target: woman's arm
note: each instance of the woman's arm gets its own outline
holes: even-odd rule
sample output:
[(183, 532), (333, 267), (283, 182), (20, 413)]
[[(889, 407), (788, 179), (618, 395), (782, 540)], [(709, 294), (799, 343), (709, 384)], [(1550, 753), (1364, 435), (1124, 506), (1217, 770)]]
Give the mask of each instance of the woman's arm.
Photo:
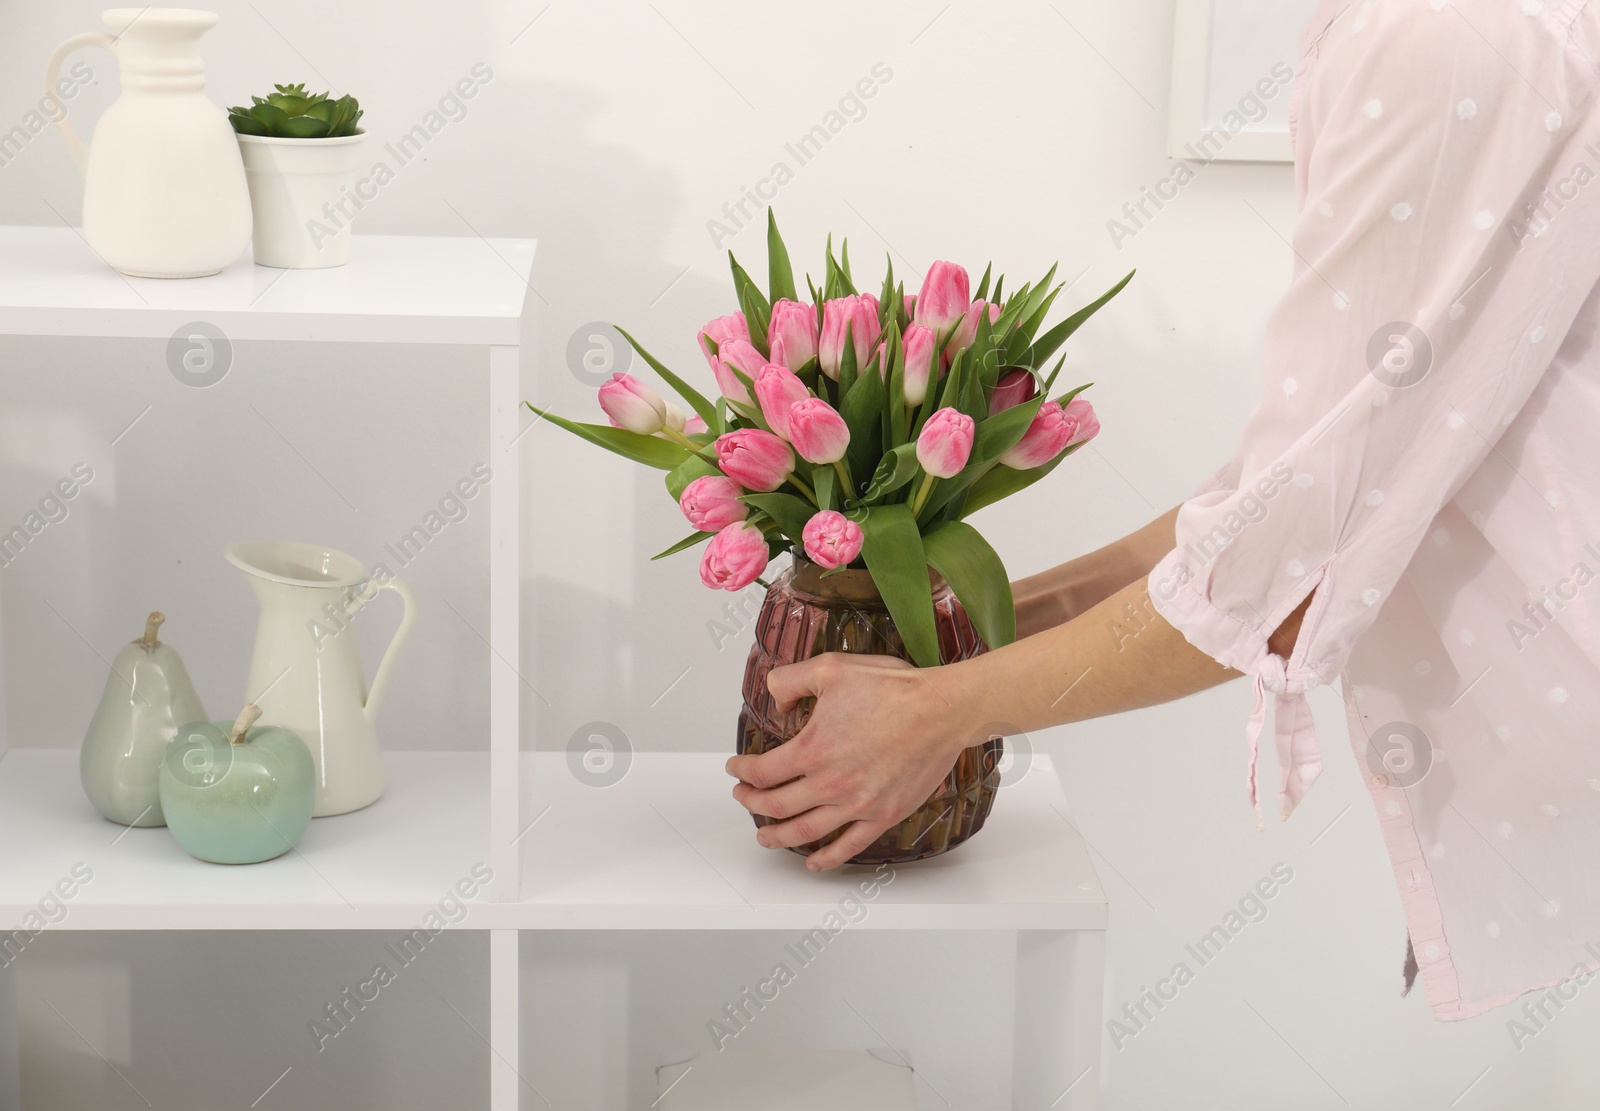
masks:
[(1131, 534), (1093, 552), (1013, 584), (1019, 641), (1067, 622), (1088, 611), (1137, 579), (1145, 577), (1174, 546), (1177, 508)]
[[(769, 849), (807, 844), (848, 825), (840, 839), (808, 858), (808, 867), (818, 872), (841, 865), (926, 801), (949, 771), (960, 751), (996, 735), (1021, 733), (1158, 704), (1204, 690), (1239, 675), (1193, 647), (1151, 606), (1145, 581), (1134, 581), (1068, 623), (971, 660), (932, 669), (918, 669), (891, 657), (830, 654), (771, 672), (768, 685), (785, 711), (806, 698), (818, 698), (811, 718), (795, 739), (763, 755), (734, 757), (726, 767), (740, 781), (734, 796), (751, 811), (785, 821), (758, 831), (758, 841)], [(1294, 643), (1306, 607), (1302, 605), (1271, 638), (1274, 652), (1287, 653)], [(1147, 619), (1130, 629), (1128, 606)]]

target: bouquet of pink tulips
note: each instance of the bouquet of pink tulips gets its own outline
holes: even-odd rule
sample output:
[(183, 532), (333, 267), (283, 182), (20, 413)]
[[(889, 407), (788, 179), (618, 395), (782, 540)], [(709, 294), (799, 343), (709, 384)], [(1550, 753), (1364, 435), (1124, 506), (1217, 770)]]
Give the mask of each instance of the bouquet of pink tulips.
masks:
[(1062, 287), (1052, 285), (1055, 271), (1005, 297), (1003, 277), (991, 284), (992, 267), (973, 291), (967, 271), (949, 262), (934, 262), (915, 297), (896, 284), (891, 261), (878, 296), (856, 290), (846, 244), (836, 260), (830, 240), (822, 291), (807, 277), (811, 301), (800, 301), (787, 249), (769, 212), (769, 288), (764, 293), (730, 254), (741, 312), (711, 321), (698, 336), (720, 393), (713, 402), (651, 356), (630, 334), (621, 333), (693, 414), (629, 375), (617, 374), (598, 391), (609, 425), (583, 424), (528, 406), (557, 425), (620, 455), (667, 472), (666, 485), (695, 531), (656, 559), (706, 543), (699, 574), (706, 587), (738, 591), (761, 578), (770, 560), (790, 548), (828, 570), (864, 565), (873, 578), (915, 663), (926, 667), (940, 662), (928, 568), (946, 579), (991, 649), (1015, 639), (1015, 616), (1007, 571), (997, 553), (966, 520), (969, 515), (1040, 480), (1100, 430), (1093, 408), (1078, 388), (1050, 398), (1064, 358), (1047, 372), (1043, 368), (1073, 333), (1131, 281), (1132, 273), (1093, 303), (1047, 330), (1042, 329)]

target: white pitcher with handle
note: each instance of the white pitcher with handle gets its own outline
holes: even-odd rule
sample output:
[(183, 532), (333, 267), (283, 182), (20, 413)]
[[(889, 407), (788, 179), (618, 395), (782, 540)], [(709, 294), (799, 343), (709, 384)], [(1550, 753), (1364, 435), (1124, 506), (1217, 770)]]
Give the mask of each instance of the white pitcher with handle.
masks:
[[(369, 805), (383, 794), (384, 781), (374, 720), (398, 653), (415, 622), (416, 600), (412, 590), (381, 567), (371, 572), (353, 556), (324, 547), (300, 543), (264, 542), (232, 545), (223, 551), (227, 560), (246, 574), (260, 604), (260, 619), (244, 697), (262, 708), (261, 723), (286, 727), (298, 734), (312, 752), (316, 776), (314, 818), (346, 813)], [(400, 595), (403, 615), (368, 688), (352, 623), (372, 599), (385, 589)]]
[(215, 12), (151, 7), (107, 10), (101, 16), (107, 32), (79, 34), (61, 44), (46, 68), (46, 95), (56, 96), (62, 63), (73, 50), (100, 45), (118, 58), (123, 92), (98, 121), (91, 145), (85, 146), (62, 113), (56, 123), (85, 176), (82, 223), (85, 241), (110, 267), (132, 276), (168, 278), (198, 277), (218, 272), (240, 258), (251, 235), (251, 210), (245, 175), (234, 132), (225, 112), (205, 95), (205, 72), (200, 50), (200, 37), (219, 21)]

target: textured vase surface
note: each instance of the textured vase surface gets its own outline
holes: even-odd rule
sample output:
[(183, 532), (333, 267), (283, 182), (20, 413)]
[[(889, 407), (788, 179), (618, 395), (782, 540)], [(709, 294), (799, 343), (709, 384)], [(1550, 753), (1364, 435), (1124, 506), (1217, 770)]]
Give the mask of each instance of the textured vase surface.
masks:
[[(814, 700), (806, 699), (788, 713), (779, 713), (767, 688), (770, 670), (832, 651), (910, 657), (868, 571), (852, 570), (829, 574), (797, 555), (794, 567), (775, 580), (761, 608), (743, 685), (744, 706), (739, 718), (738, 753), (761, 754), (795, 737), (808, 719)], [(978, 832), (987, 817), (1000, 784), (1003, 740), (995, 738), (963, 751), (944, 782), (921, 808), (850, 861), (862, 865), (911, 862), (949, 852)], [(979, 655), (987, 650), (953, 592), (941, 580), (934, 583), (934, 610), (942, 663), (953, 663)], [(830, 837), (792, 850), (808, 854), (834, 839)], [(758, 827), (773, 823), (773, 819), (755, 815)], [(863, 736), (860, 743), (872, 743), (872, 737)]]

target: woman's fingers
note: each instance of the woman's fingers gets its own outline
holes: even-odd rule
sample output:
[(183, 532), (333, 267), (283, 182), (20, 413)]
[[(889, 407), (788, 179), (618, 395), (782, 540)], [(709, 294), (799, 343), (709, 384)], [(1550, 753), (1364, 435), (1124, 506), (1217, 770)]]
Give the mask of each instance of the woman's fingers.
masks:
[(743, 783), (759, 789), (769, 789), (778, 787), (805, 774), (802, 766), (805, 749), (797, 743), (804, 731), (793, 740), (759, 755), (744, 755), (731, 757), (725, 764), (726, 772)]
[(833, 832), (850, 820), (849, 816), (842, 808), (830, 805), (814, 808), (788, 820), (764, 827), (758, 832), (758, 841), (768, 848), (791, 848), (820, 840)]
[(852, 823), (836, 841), (813, 853), (807, 859), (807, 869), (816, 872), (827, 871), (846, 863), (851, 858), (864, 851), (895, 823), (859, 820)]
[(818, 797), (815, 781), (809, 778), (801, 778), (772, 789), (759, 789), (745, 782), (738, 783), (733, 790), (734, 798), (748, 810), (755, 814), (782, 820), (796, 816), (828, 801)]
[(905, 670), (914, 668), (912, 664), (898, 657), (875, 654), (826, 653), (798, 663), (775, 668), (768, 674), (768, 686), (780, 712), (789, 712), (804, 698), (821, 696), (829, 686), (844, 677), (852, 668), (866, 668), (878, 670)]

